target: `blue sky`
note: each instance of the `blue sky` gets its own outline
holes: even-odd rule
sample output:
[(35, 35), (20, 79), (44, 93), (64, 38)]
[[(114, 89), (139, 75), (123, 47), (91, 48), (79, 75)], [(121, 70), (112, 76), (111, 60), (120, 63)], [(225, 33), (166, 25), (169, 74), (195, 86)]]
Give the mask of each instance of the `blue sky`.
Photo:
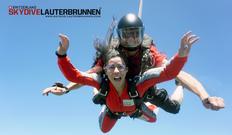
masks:
[[(60, 81), (66, 84), (68, 83), (60, 72), (56, 63), (57, 58), (54, 53), (58, 44), (58, 34), (63, 33), (68, 35), (70, 39), (70, 49), (68, 53), (74, 65), (83, 71), (88, 70), (93, 62), (94, 50), (93, 45), (93, 39), (97, 37), (104, 38), (107, 29), (113, 15), (118, 19), (128, 12), (138, 13), (138, 0), (90, 0), (48, 1), (9, 1), (5, 0), (1, 2), (0, 9), (1, 22), (0, 29), (0, 55), (1, 59), (0, 74), (0, 134), (5, 135), (65, 135), (88, 134), (97, 135), (101, 134), (98, 124), (98, 115), (101, 108), (93, 104), (91, 100), (92, 96), (92, 87), (83, 87), (64, 96), (57, 96), (51, 95), (47, 97), (41, 95), (41, 90), (51, 85), (56, 81)], [(184, 92), (185, 96), (180, 113), (176, 115), (170, 114), (160, 110), (157, 122), (153, 124), (138, 120), (133, 120), (129, 118), (120, 119), (109, 135), (114, 135), (130, 133), (134, 135), (149, 134), (164, 134), (193, 135), (197, 134), (226, 135), (231, 134), (232, 106), (231, 91), (232, 61), (231, 63), (232, 37), (232, 1), (228, 0), (187, 0), (183, 1), (179, 0), (144, 0), (143, 9), (143, 19), (146, 33), (152, 36), (160, 51), (165, 53), (170, 57), (177, 51), (181, 37), (186, 31), (191, 30), (200, 37), (200, 41), (193, 47), (187, 64), (185, 65), (184, 70), (190, 73), (201, 81), (210, 95), (220, 96), (225, 99), (226, 106), (225, 110), (215, 111), (206, 110), (197, 96), (186, 90)], [(42, 9), (51, 8), (97, 8), (101, 7), (101, 17), (95, 18), (47, 18), (43, 16), (27, 16), (23, 15), (11, 16), (8, 13), (8, 6), (21, 6), (19, 5), (35, 6)], [(165, 87), (171, 94), (175, 87), (174, 82), (170, 81), (159, 85), (159, 87)]]

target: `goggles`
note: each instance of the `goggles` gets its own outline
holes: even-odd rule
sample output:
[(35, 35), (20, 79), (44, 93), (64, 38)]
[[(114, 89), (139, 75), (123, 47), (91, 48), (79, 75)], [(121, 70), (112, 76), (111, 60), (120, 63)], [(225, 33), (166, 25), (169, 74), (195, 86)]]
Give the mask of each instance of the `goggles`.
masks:
[(116, 70), (114, 69), (117, 68), (121, 73), (121, 71), (125, 71), (126, 67), (125, 65), (121, 64), (107, 64), (109, 65), (105, 66), (105, 69), (112, 71)]
[(130, 48), (133, 48), (138, 46), (142, 43), (143, 39), (143, 28), (141, 27), (137, 27), (139, 28), (127, 28), (119, 29), (118, 32), (119, 37), (121, 41), (122, 46)]

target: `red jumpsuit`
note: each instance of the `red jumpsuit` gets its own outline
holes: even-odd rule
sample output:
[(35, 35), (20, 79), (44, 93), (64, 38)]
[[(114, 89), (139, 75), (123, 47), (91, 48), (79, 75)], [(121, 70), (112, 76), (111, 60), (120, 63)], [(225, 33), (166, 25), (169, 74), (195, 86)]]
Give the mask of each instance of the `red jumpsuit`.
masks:
[[(170, 80), (176, 77), (184, 65), (187, 59), (187, 57), (182, 57), (184, 58), (179, 57), (176, 55), (170, 62), (166, 67), (154, 68), (149, 70), (145, 72), (144, 73), (136, 84), (136, 87), (140, 97), (143, 97), (144, 94), (148, 88), (157, 84), (158, 83), (165, 81)], [(84, 72), (81, 72), (73, 66), (68, 58), (69, 57), (60, 57), (58, 60), (59, 67), (62, 72), (64, 75), (69, 81), (84, 85), (88, 85), (94, 87), (98, 89), (100, 88), (101, 78), (99, 75), (95, 74), (88, 74)], [(127, 83), (121, 95), (119, 96), (116, 90), (113, 85), (109, 82), (109, 92), (106, 98), (106, 105), (110, 110), (110, 111), (115, 113), (118, 112), (125, 113), (126, 115), (130, 115), (134, 113), (136, 109), (136, 107), (134, 103), (128, 94)], [(105, 111), (104, 110), (101, 114), (99, 121), (101, 129), (103, 132), (107, 132), (111, 130), (115, 123), (116, 123), (117, 119), (112, 119), (108, 116), (107, 116)]]

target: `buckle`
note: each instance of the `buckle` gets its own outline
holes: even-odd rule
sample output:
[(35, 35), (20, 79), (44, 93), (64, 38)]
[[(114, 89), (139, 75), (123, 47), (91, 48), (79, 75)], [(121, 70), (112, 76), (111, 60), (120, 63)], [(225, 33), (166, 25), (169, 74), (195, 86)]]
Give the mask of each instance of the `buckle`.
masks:
[(138, 93), (139, 92), (135, 91), (135, 95), (132, 95), (130, 91), (129, 94), (129, 96), (132, 98), (138, 97)]
[(154, 96), (147, 95), (147, 97), (146, 95), (147, 99), (151, 100), (149, 99), (153, 99)]
[(103, 94), (101, 90), (99, 93), (99, 94), (106, 97), (108, 93), (108, 91), (107, 91), (104, 93)]
[(128, 115), (124, 112), (114, 112), (114, 114), (121, 117), (122, 116), (126, 116)]

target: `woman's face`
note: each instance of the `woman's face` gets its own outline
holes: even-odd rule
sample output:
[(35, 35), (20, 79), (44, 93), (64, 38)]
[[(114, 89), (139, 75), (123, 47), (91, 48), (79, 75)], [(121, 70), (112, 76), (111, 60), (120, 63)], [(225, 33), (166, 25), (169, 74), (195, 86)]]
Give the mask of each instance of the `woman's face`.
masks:
[(109, 60), (107, 65), (105, 66), (105, 70), (106, 74), (111, 82), (114, 84), (119, 85), (124, 83), (125, 81), (126, 74), (128, 70), (128, 69), (125, 64), (125, 63), (122, 58), (117, 56), (118, 57), (114, 57)]

